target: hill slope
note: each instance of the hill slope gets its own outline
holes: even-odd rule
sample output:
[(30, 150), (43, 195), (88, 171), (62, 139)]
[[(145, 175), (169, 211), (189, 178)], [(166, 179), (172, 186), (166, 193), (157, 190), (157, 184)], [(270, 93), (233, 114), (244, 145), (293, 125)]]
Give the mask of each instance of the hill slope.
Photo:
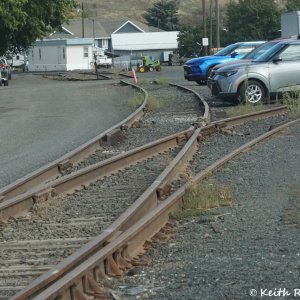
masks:
[[(117, 19), (121, 17), (132, 18), (137, 20), (144, 21), (142, 16), (146, 9), (152, 6), (158, 0), (105, 0), (107, 1), (99, 0), (81, 0), (84, 6), (84, 9), (89, 18), (113, 19)], [(185, 23), (194, 24), (198, 24), (202, 22), (202, 1), (198, 0), (178, 0), (179, 13), (181, 20)], [(229, 2), (229, 0), (220, 0), (220, 6), (221, 14), (225, 4)], [(209, 14), (209, 2), (211, 1), (206, 0), (206, 13)]]

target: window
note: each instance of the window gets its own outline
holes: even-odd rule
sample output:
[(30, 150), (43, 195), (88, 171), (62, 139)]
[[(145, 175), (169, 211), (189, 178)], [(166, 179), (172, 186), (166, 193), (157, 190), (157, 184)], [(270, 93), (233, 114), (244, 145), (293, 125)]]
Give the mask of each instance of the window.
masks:
[(66, 56), (65, 55), (65, 48), (61, 49), (63, 50), (63, 58), (65, 61)]
[(285, 49), (283, 51), (279, 56), (281, 57), (283, 61), (299, 61), (300, 59), (300, 44), (295, 44), (297, 45), (290, 45)]
[(103, 39), (102, 42), (102, 48), (108, 49), (108, 40), (107, 39)]
[(250, 46), (246, 45), (247, 46), (242, 46), (238, 48), (235, 50), (239, 55), (246, 54), (253, 50), (254, 48), (254, 46)]
[(84, 47), (83, 50), (84, 54), (83, 52), (83, 57), (88, 58), (89, 56), (89, 48), (88, 47)]
[(39, 59), (41, 60), (42, 59), (41, 48), (39, 48)]

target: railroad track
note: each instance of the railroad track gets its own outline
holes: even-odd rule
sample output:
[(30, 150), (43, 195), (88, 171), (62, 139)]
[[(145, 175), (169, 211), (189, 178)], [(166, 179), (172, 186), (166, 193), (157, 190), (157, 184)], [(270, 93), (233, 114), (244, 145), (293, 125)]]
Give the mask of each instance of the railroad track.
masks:
[[(140, 207), (135, 207), (133, 210), (134, 205), (130, 206), (128, 210), (127, 208), (127, 213), (125, 211), (125, 215), (127, 214), (127, 217), (123, 218), (124, 214), (121, 216), (121, 220), (123, 219), (121, 226), (120, 225), (118, 220), (113, 223), (118, 225), (112, 225), (112, 228), (116, 228), (113, 230), (108, 229), (109, 235), (109, 237), (107, 233), (108, 232), (104, 232), (104, 237), (102, 233), (102, 235), (100, 245), (97, 242), (98, 246), (103, 247), (103, 246), (108, 240), (112, 238), (111, 232), (112, 233), (116, 234), (116, 230), (123, 232), (124, 230), (132, 225), (134, 226), (134, 223), (141, 218), (142, 218), (145, 207), (143, 207), (146, 204), (142, 202), (149, 201), (154, 201), (150, 199), (154, 196), (156, 196), (155, 203), (150, 206), (154, 206), (167, 196), (168, 192), (166, 194), (165, 191), (170, 191), (170, 188), (167, 188), (168, 184), (164, 183), (165, 177), (160, 180), (155, 181), (159, 181), (160, 185), (155, 184), (157, 185), (153, 188), (155, 189), (152, 188), (152, 194), (155, 194), (150, 197), (142, 197), (136, 202), (140, 202), (138, 206), (140, 206)], [(178, 155), (175, 160), (177, 165), (177, 171), (178, 169), (178, 164), (181, 165), (181, 171), (183, 167), (182, 164), (182, 159), (186, 161), (187, 161), (187, 157), (185, 157), (184, 153), (186, 153), (188, 148), (189, 149), (189, 153), (188, 157), (192, 157), (193, 156), (197, 157), (197, 153), (201, 153), (203, 152), (198, 150), (200, 149), (195, 149), (195, 142), (198, 147), (198, 143), (196, 143), (200, 136), (202, 140), (203, 134), (205, 137), (205, 135), (214, 131), (219, 131), (220, 127), (224, 126), (223, 122), (219, 124), (214, 124), (213, 126), (209, 126), (205, 129), (197, 129), (193, 135), (194, 139), (193, 144), (190, 140), (188, 145), (186, 145), (182, 148), (186, 148), (179, 153), (182, 153)], [(72, 228), (72, 229), (76, 228), (76, 223), (77, 221), (80, 226), (84, 222), (88, 229), (92, 226), (94, 228), (96, 227), (94, 223), (98, 221), (96, 216), (94, 216), (88, 215), (88, 217), (86, 218), (79, 218), (79, 220), (72, 219), (67, 221)], [(18, 266), (13, 266), (12, 269), (11, 274), (13, 274), (12, 278), (15, 278), (19, 273), (20, 275), (24, 279), (26, 274), (28, 273), (30, 279), (31, 279), (32, 273), (29, 272), (30, 268), (30, 266), (23, 267), (25, 268), (21, 270)], [(76, 241), (80, 239), (85, 237), (92, 238), (95, 234), (90, 236), (89, 237), (86, 231), (83, 231), (85, 235), (74, 238), (74, 232), (71, 231), (70, 235), (67, 239), (72, 239), (72, 238)], [(33, 274), (38, 275), (39, 270), (41, 272), (45, 270), (45, 268), (50, 268), (48, 267), (52, 265), (47, 264), (49, 265), (33, 268), (33, 269), (35, 273)], [(42, 227), (41, 224), (34, 224), (38, 227), (36, 228), (41, 228), (41, 232), (46, 232), (46, 236), (48, 231), (44, 229), (44, 223)], [(57, 225), (52, 225), (48, 223), (47, 222), (46, 227), (52, 226), (56, 229), (52, 231), (54, 231), (60, 233), (56, 226)], [(233, 124), (237, 122), (237, 119), (235, 119), (230, 121), (228, 120), (228, 124), (232, 123)], [(263, 127), (267, 126), (271, 125), (274, 125), (274, 122), (269, 122), (269, 124), (263, 124), (262, 128)], [(6, 258), (7, 261), (11, 261), (13, 264), (16, 260), (18, 263), (18, 259), (10, 259), (10, 260)], [(2, 271), (5, 272), (9, 277), (9, 268), (7, 268)], [(7, 291), (9, 290), (9, 286), (7, 285), (2, 288)], [(198, 165), (197, 159), (194, 159), (193, 163), (191, 164)], [(65, 232), (65, 230), (66, 224), (59, 224), (61, 228), (62, 227), (63, 227)], [(172, 173), (173, 167), (170, 167), (167, 173)], [(172, 181), (170, 180), (174, 178), (174, 171), (173, 174), (170, 176), (169, 183)], [(142, 177), (142, 181), (145, 182), (149, 185), (149, 182), (143, 178)], [(31, 226), (29, 231), (28, 229), (28, 231), (29, 236), (32, 231), (33, 231)], [(115, 196), (113, 197), (117, 198), (121, 200), (120, 193), (117, 197)], [(170, 160), (170, 157), (163, 159), (163, 161)], [(75, 242), (78, 247), (80, 247), (80, 243)], [(103, 225), (99, 230), (100, 233), (103, 229)], [(97, 189), (97, 194), (101, 193), (102, 192)], [(159, 165), (156, 161), (153, 165)], [(99, 186), (103, 186), (103, 182), (101, 182)], [(104, 198), (110, 198), (106, 195), (104, 195)], [(113, 273), (111, 270), (107, 273), (111, 274)], [(51, 271), (47, 274), (53, 274), (53, 271)], [(133, 214), (135, 216), (134, 221), (132, 218)], [(124, 189), (123, 191), (122, 189), (121, 194), (124, 194)], [(44, 262), (46, 260), (41, 259), (41, 262)], [(141, 174), (141, 169), (137, 172)], [(124, 177), (128, 179), (128, 175), (124, 175), (126, 176)], [(151, 193), (151, 189), (149, 192), (148, 190), (148, 195)], [(97, 238), (91, 242), (93, 244)], [(45, 240), (46, 244), (50, 241)], [(69, 254), (68, 252), (64, 251), (65, 254)], [(80, 193), (80, 198), (82, 197), (82, 193)], [(238, 135), (234, 137), (240, 137), (240, 135)], [(66, 237), (64, 233), (64, 239), (66, 239)], [(115, 268), (111, 266), (109, 269), (111, 268), (113, 269)], [(265, 129), (261, 128), (262, 132)], [(146, 167), (144, 166), (141, 168), (143, 169)], [(148, 211), (149, 207), (145, 209)], [(269, 115), (270, 113), (271, 112), (266, 113)], [(132, 176), (130, 176), (130, 179), (132, 179)], [(127, 183), (127, 186), (131, 185)], [(115, 190), (114, 186), (112, 190)], [(33, 243), (37, 243), (34, 240)], [(71, 248), (72, 250), (72, 246), (68, 246)], [(35, 261), (32, 258), (31, 261)], [(14, 289), (13, 291), (9, 291), (14, 293)], [(17, 286), (16, 288), (17, 288), (21, 286)], [(105, 186), (105, 190), (106, 190), (106, 186), (104, 185)], [(77, 229), (74, 231), (77, 232)], [(25, 298), (22, 299), (26, 299), (27, 295)], [(260, 114), (261, 118), (262, 114)], [(176, 139), (178, 140), (178, 136)], [(141, 182), (139, 182), (140, 186)], [(142, 208), (141, 208), (141, 204), (142, 204)], [(123, 210), (125, 209), (123, 206)], [(99, 216), (98, 212), (97, 216)], [(75, 247), (73, 247), (73, 251)], [(132, 191), (131, 193), (128, 194), (132, 194)], [(147, 191), (146, 193), (143, 194), (147, 194)], [(57, 274), (60, 273), (59, 271)], [(90, 196), (87, 197), (90, 198)], [(30, 244), (30, 242), (27, 243)], [(62, 259), (62, 257), (59, 258)], [(230, 143), (231, 144), (232, 140)], [(61, 220), (60, 223), (62, 222)], [(117, 229), (122, 229), (120, 230)], [(30, 258), (29, 261), (30, 263)], [(48, 283), (48, 278), (47, 281)]]
[[(0, 202), (23, 193), (41, 183), (46, 182), (72, 172), (88, 165), (93, 164), (107, 158), (129, 150), (171, 134), (191, 127), (191, 124), (196, 122), (199, 115), (202, 116), (202, 105), (206, 110), (204, 118), (208, 116), (207, 106), (200, 96), (196, 94), (190, 93), (191, 96), (184, 96), (184, 92), (176, 92), (174, 87), (174, 97), (177, 102), (182, 101), (186, 107), (190, 107), (193, 112), (186, 115), (182, 114), (182, 111), (174, 111), (166, 110), (158, 114), (149, 112), (145, 112), (148, 99), (148, 94), (146, 90), (135, 85), (131, 85), (140, 91), (144, 96), (144, 101), (130, 116), (98, 136), (60, 158), (44, 166), (20, 179), (1, 189), (0, 190)], [(121, 81), (122, 84), (130, 84), (124, 81)], [(118, 142), (122, 140), (121, 144)]]
[[(58, 295), (70, 299), (87, 299), (83, 296), (88, 294), (107, 299), (108, 294), (96, 285), (97, 276), (103, 278), (103, 273), (119, 276), (132, 263), (136, 263), (136, 256), (140, 254), (145, 241), (159, 231), (166, 222), (167, 214), (165, 213), (155, 221), (159, 226), (152, 226), (148, 228), (138, 229), (138, 234), (133, 243), (126, 241), (120, 247), (114, 248), (115, 243), (119, 244), (121, 237), (126, 236), (125, 240), (132, 236), (132, 229), (137, 228), (138, 224), (169, 199), (184, 189), (185, 180), (174, 180), (179, 174), (184, 172), (189, 165), (194, 166), (193, 173), (199, 172), (198, 166), (200, 161), (206, 160), (207, 155), (203, 155), (202, 140), (208, 141), (209, 135), (213, 133), (233, 138), (227, 143), (232, 146), (232, 140), (238, 138), (238, 143), (234, 143), (235, 147), (271, 128), (287, 120), (283, 117), (275, 117), (265, 120), (266, 117), (284, 114), (287, 110), (283, 107), (264, 112), (217, 122), (203, 128), (190, 129), (130, 151), (97, 164), (84, 168), (64, 177), (22, 194), (3, 202), (1, 208), (2, 217), (4, 221), (10, 218), (17, 230), (33, 218), (13, 219), (12, 205), (20, 205), (24, 211), (25, 203), (29, 203), (28, 207), (32, 208), (32, 202), (34, 198), (36, 212), (46, 217), (51, 208), (43, 205), (43, 200), (49, 200), (53, 197), (56, 202), (58, 196), (63, 197), (77, 189), (81, 190), (67, 197), (75, 198), (79, 211), (83, 210), (88, 207), (87, 212), (82, 215), (68, 206), (64, 209), (67, 214), (63, 214), (60, 219), (37, 222), (38, 218), (34, 221), (34, 227), (28, 226), (27, 236), (31, 236), (30, 241), (19, 242), (6, 242), (0, 245), (5, 255), (2, 259), (6, 261), (5, 266), (0, 272), (6, 279), (1, 282), (4, 293), (4, 299), (14, 294), (26, 285), (24, 289), (13, 298), (16, 299), (55, 299)], [(114, 200), (118, 199), (117, 203), (125, 203), (129, 206), (122, 206), (117, 213), (113, 206), (111, 218), (103, 214), (103, 210), (95, 211), (93, 201), (87, 204), (80, 201), (84, 193), (89, 193), (91, 188), (93, 194), (101, 195), (99, 202), (107, 200), (111, 203), (110, 193), (117, 191), (116, 195), (111, 195)], [(251, 123), (254, 118), (261, 128), (253, 134), (241, 131)], [(101, 259), (97, 258), (97, 266), (90, 275), (84, 268), (100, 254)], [(59, 264), (27, 286), (29, 277), (29, 282), (36, 276), (52, 267), (59, 262)], [(25, 266), (24, 249), (28, 252), (33, 252), (38, 258), (28, 258)], [(51, 260), (47, 259), (53, 252), (48, 252), (49, 244), (54, 252), (64, 252)], [(149, 180), (145, 177), (137, 176), (138, 181), (134, 183), (134, 174), (149, 174), (153, 175)], [(115, 189), (115, 182), (120, 182), (121, 173), (126, 182), (121, 184), (121, 188)], [(36, 239), (32, 239), (33, 227), (45, 236), (37, 235)], [(17, 286), (13, 278), (19, 275), (25, 282), (17, 281)], [(21, 252), (22, 256), (13, 256), (14, 251), (6, 250), (16, 248), (16, 253)], [(45, 256), (38, 256), (35, 244)], [(96, 181), (107, 173), (113, 176)], [(142, 188), (137, 195), (133, 193), (138, 187)], [(221, 158), (227, 150), (226, 146), (220, 154)], [(56, 234), (50, 238), (46, 239), (50, 232)], [(150, 232), (141, 235), (140, 230), (145, 230)], [(109, 185), (113, 189), (106, 195)], [(128, 194), (131, 200), (121, 197)], [(127, 166), (123, 172), (115, 172)], [(128, 191), (125, 189), (133, 186), (133, 190)], [(113, 180), (109, 183), (102, 183), (106, 180)], [(89, 239), (93, 239), (87, 244), (81, 248)], [(38, 244), (37, 239), (41, 239), (43, 241)], [(239, 127), (237, 124), (248, 123)], [(90, 194), (86, 199), (93, 199)], [(21, 251), (16, 244), (21, 244)], [(69, 235), (65, 235), (65, 231), (69, 231)], [(39, 294), (40, 289), (46, 290)], [(76, 249), (80, 249), (70, 256)], [(65, 278), (72, 278), (70, 282)], [(64, 234), (59, 230), (63, 228)], [(67, 260), (61, 261), (65, 256)], [(71, 277), (76, 273), (75, 279)], [(118, 179), (112, 179), (115, 175)]]

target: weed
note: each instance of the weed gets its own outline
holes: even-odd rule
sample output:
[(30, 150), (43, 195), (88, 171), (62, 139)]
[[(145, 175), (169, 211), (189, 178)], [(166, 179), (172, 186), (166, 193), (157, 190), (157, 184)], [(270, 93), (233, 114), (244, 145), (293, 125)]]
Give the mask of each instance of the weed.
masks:
[(290, 92), (283, 93), (283, 103), (287, 106), (290, 113), (298, 117), (300, 116), (300, 90), (296, 87)]
[(140, 93), (135, 93), (133, 97), (128, 101), (128, 105), (134, 109), (138, 108), (143, 102), (144, 100), (143, 95)]
[(153, 111), (160, 109), (161, 105), (160, 100), (157, 98), (153, 96), (149, 96), (147, 103), (147, 106), (148, 110)]
[(170, 83), (170, 79), (166, 77), (160, 77), (159, 80), (159, 84), (164, 85), (169, 85)]
[(187, 190), (183, 199), (183, 205), (182, 210), (176, 211), (171, 215), (177, 219), (181, 219), (210, 213), (209, 209), (230, 205), (233, 201), (233, 193), (231, 187), (211, 182), (213, 181), (209, 179), (193, 187), (191, 187)]
[(260, 111), (266, 109), (261, 101), (255, 104), (250, 103), (247, 101), (244, 103), (240, 103), (236, 106), (232, 107), (227, 110), (227, 112), (230, 117), (239, 116), (245, 114), (247, 114)]

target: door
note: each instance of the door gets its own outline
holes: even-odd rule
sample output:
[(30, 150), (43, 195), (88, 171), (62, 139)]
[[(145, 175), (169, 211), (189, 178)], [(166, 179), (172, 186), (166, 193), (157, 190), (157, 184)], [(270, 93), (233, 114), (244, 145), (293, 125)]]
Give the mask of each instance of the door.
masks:
[(271, 91), (274, 92), (294, 91), (296, 89), (300, 89), (300, 44), (292, 44), (287, 47), (279, 54), (278, 58), (281, 61), (275, 62), (270, 62), (270, 81)]

